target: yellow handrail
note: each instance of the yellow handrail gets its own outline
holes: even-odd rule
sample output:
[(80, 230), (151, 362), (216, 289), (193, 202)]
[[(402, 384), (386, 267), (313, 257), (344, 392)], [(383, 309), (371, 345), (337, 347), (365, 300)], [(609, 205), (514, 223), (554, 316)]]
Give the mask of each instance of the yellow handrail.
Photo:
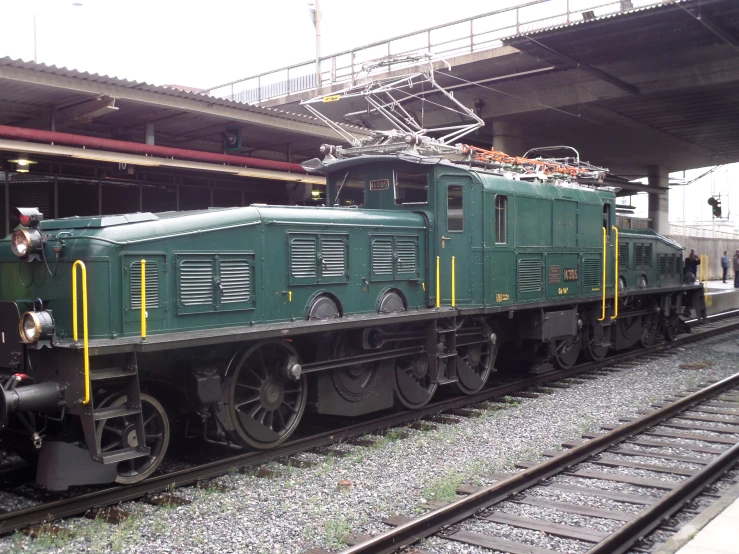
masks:
[(142, 341), (146, 339), (146, 260), (142, 259), (140, 262), (141, 266), (141, 335)]
[(614, 315), (610, 318), (615, 320), (618, 316), (618, 304), (619, 282), (620, 284), (619, 275), (619, 237), (618, 230), (616, 226), (611, 226), (615, 233), (615, 248), (614, 252), (615, 262), (615, 276), (614, 287), (615, 291), (614, 310)]
[(85, 397), (81, 404), (87, 405), (90, 401), (90, 374), (89, 363), (88, 340), (88, 320), (86, 276), (86, 266), (82, 261), (78, 260), (73, 263), (72, 274), (73, 319), (73, 338), (76, 343), (78, 339), (77, 308), (77, 266), (81, 267), (82, 285), (83, 323), (84, 370), (85, 388)]
[[(709, 273), (709, 256), (704, 254), (699, 256), (700, 263), (699, 266), (699, 282), (708, 281), (709, 279), (708, 273)], [(705, 264), (702, 262), (705, 257)]]
[(438, 255), (436, 258), (436, 308), (439, 308), (441, 300), (440, 297), (440, 258)]
[(451, 303), (452, 307), (455, 307), (456, 303), (456, 293), (455, 289), (456, 285), (455, 274), (455, 256), (452, 256), (451, 260), (452, 268), (452, 277), (451, 275), (452, 280)]
[(602, 316), (597, 321), (601, 321), (605, 320), (606, 316), (606, 292), (607, 272), (606, 274), (607, 265), (606, 261), (607, 257), (607, 237), (606, 228), (604, 225), (603, 230), (603, 258), (602, 301)]

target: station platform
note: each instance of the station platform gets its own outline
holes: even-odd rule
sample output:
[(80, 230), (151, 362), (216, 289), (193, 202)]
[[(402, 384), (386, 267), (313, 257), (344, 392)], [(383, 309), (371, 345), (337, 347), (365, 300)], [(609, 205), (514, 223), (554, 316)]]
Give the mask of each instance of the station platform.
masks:
[(737, 531), (739, 527), (739, 484), (723, 494), (723, 495), (692, 521), (688, 523), (652, 554), (739, 554), (739, 535)]
[(734, 288), (733, 278), (724, 283), (720, 280), (704, 282), (707, 313), (709, 316), (733, 310), (739, 310), (739, 288)]

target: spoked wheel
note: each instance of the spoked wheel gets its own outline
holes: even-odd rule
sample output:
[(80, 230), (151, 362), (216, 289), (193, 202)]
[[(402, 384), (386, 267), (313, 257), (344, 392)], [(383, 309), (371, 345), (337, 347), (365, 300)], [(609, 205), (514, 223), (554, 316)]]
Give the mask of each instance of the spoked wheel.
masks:
[[(493, 369), (497, 352), (497, 346), (490, 341), (491, 329), (484, 324), (480, 335), (475, 335), (471, 338), (478, 339), (482, 338), (483, 342), (468, 345), (458, 344), (465, 339), (464, 335), (456, 337), (458, 341), (456, 363), (458, 381), (454, 384), (456, 389), (462, 394), (471, 395), (480, 391), (487, 381)], [(471, 324), (466, 319), (459, 328), (463, 329)]]
[(582, 342), (579, 334), (575, 337), (569, 337), (565, 339), (554, 340), (552, 346), (554, 352), (553, 353), (557, 364), (560, 369), (568, 369), (574, 366), (577, 362), (581, 349), (581, 344)]
[(663, 326), (663, 336), (665, 340), (670, 342), (674, 341), (679, 333), (679, 321), (677, 315), (667, 318), (665, 318)]
[[(348, 401), (357, 402), (366, 399), (376, 388), (380, 366), (380, 362), (367, 362), (360, 364), (353, 364), (345, 367), (334, 369), (331, 373), (331, 379), (338, 393)], [(347, 334), (341, 334), (334, 340), (332, 351), (333, 359), (350, 358), (361, 353), (361, 349), (353, 346)]]
[(642, 347), (647, 348), (653, 345), (657, 340), (659, 329), (659, 316), (657, 314), (644, 317), (644, 326), (641, 339), (640, 340)]
[(295, 430), (303, 414), (307, 398), (307, 380), (305, 375), (301, 375), (298, 354), (291, 346), (281, 341), (266, 341), (251, 347), (236, 356), (229, 371), (228, 411), (235, 426), (236, 438), (249, 446), (260, 449), (268, 449), (283, 443)]
[[(141, 398), (145, 437), (137, 437), (135, 415), (113, 418), (101, 421), (97, 429), (97, 435), (102, 452), (106, 452), (136, 446), (143, 443), (151, 449), (149, 455), (119, 462), (117, 466), (118, 475), (115, 482), (122, 484), (132, 484), (143, 480), (150, 476), (160, 465), (166, 454), (170, 439), (170, 425), (165, 409), (153, 396), (141, 393)], [(105, 402), (105, 407), (115, 407), (124, 405), (127, 401), (127, 396), (123, 395)]]
[(422, 354), (401, 357), (395, 360), (395, 398), (400, 405), (410, 409), (417, 409), (426, 405), (431, 399), (437, 388), (438, 384), (430, 373), (427, 356)]
[(584, 329), (586, 339), (585, 344), (585, 356), (591, 361), (601, 361), (606, 357), (609, 347), (603, 343), (610, 343), (610, 329), (597, 324), (587, 324)]

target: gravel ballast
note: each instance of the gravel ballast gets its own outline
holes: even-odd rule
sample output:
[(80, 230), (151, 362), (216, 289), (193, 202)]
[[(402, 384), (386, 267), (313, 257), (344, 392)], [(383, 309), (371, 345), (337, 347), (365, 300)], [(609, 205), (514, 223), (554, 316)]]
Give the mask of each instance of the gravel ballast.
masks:
[[(564, 441), (579, 440), (581, 433), (596, 431), (600, 425), (618, 424), (621, 417), (638, 417), (637, 411), (702, 382), (719, 379), (735, 373), (739, 332), (733, 332), (677, 349), (673, 355), (649, 360), (643, 366), (623, 368), (534, 399), (520, 399), (501, 410), (488, 410), (480, 418), (462, 418), (458, 425), (437, 424), (434, 431), (407, 430), (407, 439), (381, 438), (375, 447), (351, 447), (345, 457), (323, 458), (317, 466), (302, 469), (269, 464), (282, 475), (271, 479), (256, 478), (256, 470), (246, 474), (232, 473), (219, 479), (232, 490), (227, 492), (192, 488), (178, 489), (175, 494), (194, 500), (191, 505), (167, 508), (136, 502), (120, 506), (136, 515), (118, 526), (80, 518), (58, 523), (74, 535), (31, 540), (19, 533), (0, 539), (0, 552), (55, 552), (200, 553), (213, 552), (298, 553), (317, 547), (339, 550), (344, 535), (350, 532), (374, 534), (388, 530), (381, 520), (392, 515), (416, 516), (422, 513), (420, 505), (429, 500), (451, 500), (459, 483), (488, 484), (493, 472), (512, 472), (516, 461), (540, 461), (544, 451), (555, 449)], [(565, 552), (583, 552), (583, 543), (477, 520), (463, 528), (506, 528), (503, 536)], [(631, 512), (635, 506), (599, 499), (573, 494), (553, 494), (540, 487), (532, 494), (553, 499), (573, 498), (580, 503)], [(650, 494), (652, 490), (614, 482), (591, 482), (568, 476), (557, 476), (555, 482), (605, 487), (636, 494)], [(491, 552), (431, 537), (422, 544), (428, 552)], [(664, 451), (693, 456), (688, 450), (676, 449), (674, 441), (654, 438), (654, 442), (666, 442)], [(678, 369), (680, 363), (707, 362), (713, 365), (701, 370)], [(576, 525), (586, 517), (559, 513), (557, 521)], [(688, 445), (707, 445), (701, 441), (676, 441)], [(351, 481), (351, 485), (338, 486), (339, 481)], [(191, 448), (206, 448), (195, 441)]]

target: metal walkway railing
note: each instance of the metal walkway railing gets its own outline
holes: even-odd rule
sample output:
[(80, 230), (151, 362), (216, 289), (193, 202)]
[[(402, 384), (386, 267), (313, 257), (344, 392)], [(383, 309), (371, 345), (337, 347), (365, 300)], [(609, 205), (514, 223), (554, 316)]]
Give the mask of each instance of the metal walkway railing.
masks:
[[(210, 95), (249, 104), (254, 104), (335, 84), (351, 84), (361, 76), (363, 63), (393, 55), (395, 61), (404, 54), (429, 52), (436, 56), (447, 58), (486, 50), (502, 46), (504, 39), (581, 21), (599, 18), (631, 10), (662, 4), (662, 0), (534, 0), (521, 5), (491, 12), (414, 32), (321, 58), (318, 67), (315, 60), (263, 73), (214, 87), (207, 91)], [(388, 71), (414, 65), (413, 61), (403, 62), (388, 63)]]

